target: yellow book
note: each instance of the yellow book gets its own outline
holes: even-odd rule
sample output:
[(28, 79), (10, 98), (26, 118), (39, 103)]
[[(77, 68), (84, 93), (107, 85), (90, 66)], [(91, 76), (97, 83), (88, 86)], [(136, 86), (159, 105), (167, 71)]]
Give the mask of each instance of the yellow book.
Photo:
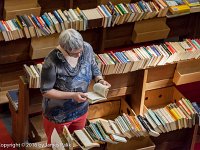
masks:
[(200, 1), (198, 0), (183, 0), (187, 5), (191, 7), (200, 6)]
[(190, 8), (187, 4), (182, 1), (184, 0), (165, 0), (166, 3), (169, 7), (170, 12), (173, 14), (178, 14), (190, 12)]
[(176, 120), (179, 120), (181, 118), (179, 116), (173, 108), (169, 108), (170, 111)]
[(134, 124), (137, 131), (142, 131), (142, 130), (139, 124), (135, 118), (134, 116), (130, 116), (130, 117), (132, 120)]
[(169, 105), (166, 106), (170, 109), (169, 110), (176, 120), (178, 124), (178, 128), (181, 129), (181, 125), (180, 120), (181, 119), (179, 115), (177, 113), (174, 108)]
[(179, 14), (183, 13), (190, 12), (190, 7), (187, 5), (179, 5), (177, 6), (173, 6), (169, 7), (169, 11), (170, 10), (172, 14)]
[(81, 13), (81, 11), (78, 6), (76, 9), (79, 14)]

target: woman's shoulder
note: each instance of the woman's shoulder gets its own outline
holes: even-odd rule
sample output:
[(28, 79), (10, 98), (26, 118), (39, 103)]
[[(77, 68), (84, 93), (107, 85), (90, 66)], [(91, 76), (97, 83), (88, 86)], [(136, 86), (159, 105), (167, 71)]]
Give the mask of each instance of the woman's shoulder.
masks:
[(84, 41), (84, 42), (83, 46), (86, 51), (93, 51), (92, 47), (89, 43)]
[(87, 57), (91, 57), (93, 53), (93, 49), (91, 45), (89, 43), (85, 42), (84, 41), (84, 46), (83, 46), (85, 53), (86, 56), (87, 54)]
[(49, 53), (45, 58), (45, 60), (52, 61), (50, 62), (56, 63), (58, 59), (57, 60), (59, 51), (56, 47), (55, 49), (54, 49), (51, 51)]

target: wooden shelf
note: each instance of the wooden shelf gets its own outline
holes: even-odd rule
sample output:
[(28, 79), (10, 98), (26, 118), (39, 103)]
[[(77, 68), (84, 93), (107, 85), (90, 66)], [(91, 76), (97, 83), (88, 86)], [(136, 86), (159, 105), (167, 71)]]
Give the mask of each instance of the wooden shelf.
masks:
[(140, 138), (133, 138), (127, 141), (129, 142), (125, 143), (113, 144), (108, 144), (107, 147), (109, 150), (117, 150), (128, 149), (133, 148), (137, 150), (153, 150), (155, 149), (155, 145), (151, 140), (149, 137), (142, 137)]
[(177, 85), (185, 84), (188, 83), (195, 82), (200, 80), (200, 61), (199, 59), (197, 60), (193, 60), (189, 62), (181, 62), (177, 64), (177, 66), (176, 70), (174, 74), (173, 82)]
[[(178, 71), (180, 74), (177, 81), (182, 84), (187, 80), (187, 83), (199, 80), (199, 69), (192, 67), (192, 63), (188, 62), (187, 70), (185, 65), (178, 70), (180, 64), (171, 64), (149, 68), (128, 73), (115, 75), (108, 75), (104, 77), (112, 86), (108, 96), (108, 101), (90, 105), (89, 116), (90, 119), (101, 117), (111, 119), (123, 112), (130, 113), (130, 109), (135, 111), (137, 115), (143, 113), (144, 103), (148, 107), (158, 107), (169, 102), (169, 100), (180, 98), (180, 94), (174, 94), (173, 91), (179, 92), (174, 89), (173, 84), (174, 72)], [(95, 28), (80, 32), (82, 35), (84, 40), (90, 43), (96, 53), (104, 53), (106, 49), (115, 49), (119, 47), (130, 46), (141, 46), (138, 44), (133, 44), (133, 41), (138, 42), (150, 41), (160, 39), (162, 40), (168, 37), (193, 38), (200, 37), (200, 30), (199, 26), (200, 22), (200, 13), (196, 13), (174, 18), (156, 18), (142, 21), (135, 23), (129, 23), (107, 28)], [(2, 41), (1, 42), (2, 36), (0, 33), (0, 69), (0, 77), (6, 73), (18, 69), (17, 64), (22, 61), (30, 63), (30, 58), (33, 59), (41, 58), (45, 57), (50, 50), (54, 49), (57, 44), (56, 39), (57, 41), (58, 34), (54, 34), (50, 36), (37, 38), (28, 39), (24, 38), (8, 42)], [(19, 108), (16, 112), (13, 106), (9, 104), (12, 117), (12, 132), (15, 143), (23, 143), (29, 140), (28, 139), (30, 128), (30, 118), (36, 114), (41, 114), (41, 108), (42, 96), (39, 89), (29, 89), (27, 81), (24, 77), (20, 77), (19, 84), (20, 93), (19, 96)], [(79, 7), (81, 9), (87, 9), (96, 7), (99, 4), (104, 4), (109, 0), (95, 0), (97, 1), (88, 0), (87, 2), (79, 0), (55, 0), (38, 0), (39, 5), (38, 7), (37, 0), (22, 0), (19, 5), (17, 0), (2, 0), (4, 1), (0, 1), (0, 7), (1, 9), (4, 5), (7, 10), (6, 14), (8, 18), (18, 12), (18, 10), (24, 13), (29, 13), (26, 11), (35, 12), (37, 16), (40, 11), (43, 13), (57, 9), (66, 9)], [(156, 144), (156, 149), (161, 149), (164, 147), (165, 149), (176, 148), (176, 144), (182, 148), (189, 148), (196, 135), (193, 128), (191, 129), (186, 129), (165, 134), (161, 134), (158, 138), (152, 138), (155, 144), (155, 146), (149, 138), (135, 139), (131, 140), (129, 144), (111, 145), (107, 146), (111, 149), (124, 149), (137, 148), (143, 150), (149, 150), (154, 149)], [(6, 85), (9, 87), (16, 83), (16, 79), (9, 82), (6, 81), (11, 79), (8, 77), (4, 83), (0, 82), (0, 88)], [(127, 3), (131, 1), (129, 0), (117, 1), (111, 0), (114, 4), (122, 2)], [(175, 142), (176, 138), (182, 136), (182, 140)], [(156, 36), (162, 31), (162, 37)], [(147, 22), (141, 30), (143, 22)], [(184, 141), (185, 135), (189, 138)], [(13, 64), (12, 69), (10, 69), (10, 64)], [(147, 96), (149, 100), (144, 100)], [(155, 101), (158, 97), (159, 101)], [(150, 103), (149, 99), (154, 99), (150, 101)]]

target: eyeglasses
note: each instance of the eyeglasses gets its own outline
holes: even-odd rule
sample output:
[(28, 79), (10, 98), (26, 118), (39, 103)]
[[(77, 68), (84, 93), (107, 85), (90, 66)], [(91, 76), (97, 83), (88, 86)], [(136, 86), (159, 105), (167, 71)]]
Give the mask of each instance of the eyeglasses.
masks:
[(71, 57), (80, 57), (83, 51), (82, 47), (78, 52), (74, 53), (69, 52), (66, 50), (65, 52)]

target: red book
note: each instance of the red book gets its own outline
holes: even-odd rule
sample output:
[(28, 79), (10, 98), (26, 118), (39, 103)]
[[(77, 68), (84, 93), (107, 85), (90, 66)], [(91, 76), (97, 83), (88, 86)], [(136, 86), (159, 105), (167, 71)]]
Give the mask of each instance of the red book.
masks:
[(141, 60), (140, 56), (136, 53), (134, 49), (132, 50), (136, 57), (140, 60)]
[(190, 46), (191, 44), (193, 48), (194, 47), (197, 51), (198, 48), (192, 43), (191, 39), (186, 39), (186, 42), (187, 40), (190, 44)]
[(10, 31), (11, 31), (11, 27), (10, 29), (9, 25), (6, 23), (7, 22), (2, 20), (3, 25)]
[(183, 100), (179, 100), (178, 103), (178, 105), (182, 106), (186, 112), (190, 115), (192, 114), (192, 113), (182, 101)]
[(165, 43), (167, 46), (167, 47), (172, 54), (176, 53), (176, 51), (171, 45), (169, 42), (165, 42)]
[(107, 65), (106, 64), (103, 58), (99, 55), (97, 55), (101, 61), (103, 65)]
[(195, 39), (198, 44), (200, 45), (200, 40), (199, 39)]
[(41, 26), (44, 27), (44, 25), (40, 18), (38, 16), (36, 17)]
[(115, 55), (111, 50), (110, 53), (115, 59), (116, 60), (120, 63), (122, 63)]
[(34, 28), (38, 27), (36, 25), (30, 16), (28, 16), (29, 20), (30, 20), (34, 27)]

